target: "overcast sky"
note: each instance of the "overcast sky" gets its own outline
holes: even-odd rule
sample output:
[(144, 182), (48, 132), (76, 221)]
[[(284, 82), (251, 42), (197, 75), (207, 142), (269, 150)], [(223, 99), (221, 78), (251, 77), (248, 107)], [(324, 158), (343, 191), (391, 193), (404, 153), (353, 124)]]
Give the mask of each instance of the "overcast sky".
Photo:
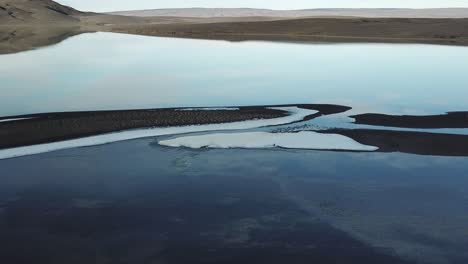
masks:
[(407, 8), (426, 8), (449, 7), (468, 7), (468, 0), (58, 0), (58, 2), (80, 9), (90, 11), (107, 11), (144, 9), (202, 7), (245, 7), (258, 8), (281, 9), (295, 9), (318, 8), (378, 8), (384, 7)]

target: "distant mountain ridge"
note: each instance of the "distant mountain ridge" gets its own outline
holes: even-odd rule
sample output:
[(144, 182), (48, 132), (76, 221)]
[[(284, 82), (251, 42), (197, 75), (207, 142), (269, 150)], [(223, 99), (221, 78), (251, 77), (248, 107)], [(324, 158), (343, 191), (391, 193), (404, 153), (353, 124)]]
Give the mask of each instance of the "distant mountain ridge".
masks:
[(51, 24), (74, 23), (80, 21), (75, 16), (83, 15), (84, 13), (73, 8), (65, 6), (51, 0), (0, 0), (0, 25), (19, 24), (29, 24), (42, 23)]
[(201, 18), (216, 17), (282, 17), (287, 18), (310, 17), (328, 17), (347, 16), (377, 18), (468, 18), (468, 8), (450, 8), (428, 9), (404, 9), (392, 8), (370, 9), (315, 9), (293, 10), (276, 10), (264, 9), (242, 8), (177, 8), (175, 9), (157, 9), (111, 12), (110, 14), (129, 16), (151, 17), (152, 16), (187, 17), (197, 17)]

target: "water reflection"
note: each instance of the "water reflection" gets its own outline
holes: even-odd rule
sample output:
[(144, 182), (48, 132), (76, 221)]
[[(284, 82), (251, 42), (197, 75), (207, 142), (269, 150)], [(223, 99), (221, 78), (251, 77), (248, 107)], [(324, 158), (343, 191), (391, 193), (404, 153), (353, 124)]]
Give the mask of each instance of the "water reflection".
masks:
[[(75, 149), (0, 161), (0, 258), (10, 263), (70, 263), (71, 258), (80, 263), (101, 263), (121, 261), (131, 263), (185, 263), (190, 261), (250, 263), (348, 263), (466, 263), (468, 259), (468, 197), (466, 192), (468, 159), (379, 153), (342, 153), (290, 150), (194, 150), (163, 148), (148, 138), (102, 146)], [(237, 43), (214, 41), (158, 38), (104, 33), (80, 35), (66, 40), (55, 46), (29, 52), (0, 56), (2, 95), (0, 99), (0, 116), (41, 112), (181, 106), (214, 106), (325, 102), (353, 106), (357, 112), (427, 114), (466, 109), (468, 95), (466, 73), (468, 62), (468, 48), (428, 45), (342, 44), (337, 45), (247, 42)], [(304, 125), (324, 127), (357, 127), (345, 123), (343, 115), (318, 119)]]
[(399, 44), (304, 44), (257, 42), (245, 42), (237, 43), (218, 41), (160, 38), (107, 33), (93, 33), (72, 37), (55, 46), (29, 52), (0, 56), (0, 69), (2, 76), (2, 96), (0, 100), (0, 115), (4, 116), (39, 112), (110, 109), (147, 108), (179, 106), (214, 106), (325, 102), (352, 106), (363, 112), (377, 112), (422, 114), (439, 113), (452, 110), (465, 110), (468, 94), (465, 70), (468, 66), (468, 48), (448, 46)]
[[(96, 147), (69, 150), (9, 160), (0, 161), (0, 203), (2, 208), (0, 230), (9, 230), (1, 240), (2, 247), (8, 245), (13, 258), (28, 235), (28, 255), (42, 260), (43, 256), (66, 260), (69, 247), (76, 248), (75, 257), (88, 262), (98, 256), (110, 259), (128, 258), (135, 263), (149, 263), (147, 259), (182, 263), (189, 260), (233, 260), (235, 256), (246, 263), (271, 260), (274, 264), (286, 259), (299, 259), (298, 263), (338, 261), (342, 258), (363, 263), (420, 263), (462, 263), (467, 261), (468, 229), (468, 198), (466, 194), (468, 158), (429, 157), (401, 154), (387, 154), (343, 153), (284, 150), (193, 150), (164, 148), (152, 143), (150, 138)], [(120, 254), (122, 247), (127, 247), (126, 255)], [(90, 245), (96, 250), (91, 253), (85, 245)], [(251, 259), (253, 252), (258, 259)], [(70, 241), (70, 237), (81, 238)]]

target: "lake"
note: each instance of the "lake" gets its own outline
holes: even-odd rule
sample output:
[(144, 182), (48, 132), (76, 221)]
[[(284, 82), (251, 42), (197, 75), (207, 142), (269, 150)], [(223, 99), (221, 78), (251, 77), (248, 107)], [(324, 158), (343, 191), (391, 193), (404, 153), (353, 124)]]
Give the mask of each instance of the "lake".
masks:
[(184, 106), (223, 106), (312, 103), (330, 103), (347, 105), (365, 111), (410, 114), (442, 113), (447, 111), (466, 110), (468, 94), (466, 72), (468, 65), (468, 48), (462, 47), (409, 44), (311, 44), (260, 42), (234, 42), (162, 38), (106, 33), (94, 33), (72, 37), (57, 45), (32, 51), (2, 56), (0, 62), (3, 92), (0, 102), (0, 116), (4, 116), (44, 112), (107, 109), (125, 109)]
[[(160, 145), (160, 141), (177, 139), (178, 135), (164, 135), (0, 160), (0, 261), (7, 263), (345, 263), (396, 263), (465, 264), (468, 259), (468, 157), (397, 151), (374, 152), (285, 149), (202, 148), (170, 147)], [(467, 135), (467, 128), (408, 128), (375, 126), (354, 124), (348, 115), (367, 113), (429, 115), (468, 110), (468, 47), (409, 44), (358, 44), (235, 42), (148, 37), (106, 33), (76, 35), (56, 45), (30, 51), (0, 56), (1, 90), (0, 117), (49, 112), (178, 107), (216, 107), (262, 105), (323, 103), (350, 106), (352, 110), (297, 123), (242, 130), (246, 132), (266, 132), (332, 128), (363, 129)], [(194, 136), (207, 136), (209, 132), (197, 131)]]

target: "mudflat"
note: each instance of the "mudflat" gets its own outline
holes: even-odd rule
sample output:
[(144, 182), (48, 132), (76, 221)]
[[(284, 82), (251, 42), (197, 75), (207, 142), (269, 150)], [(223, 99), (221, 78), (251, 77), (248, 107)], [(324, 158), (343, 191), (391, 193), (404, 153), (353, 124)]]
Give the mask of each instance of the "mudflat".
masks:
[(117, 111), (77, 112), (61, 113), (49, 113), (18, 117), (18, 120), (0, 123), (0, 149), (5, 148), (52, 142), (83, 137), (124, 130), (140, 128), (195, 125), (208, 124), (213, 124), (229, 122), (242, 121), (254, 119), (266, 119), (285, 116), (288, 112), (258, 107), (260, 108), (244, 108), (238, 111), (221, 110), (205, 111), (179, 111), (175, 109), (164, 109)]
[[(300, 104), (296, 105), (250, 106), (230, 109), (224, 108), (214, 108), (210, 110), (203, 108), (180, 108), (129, 110), (74, 112), (48, 113), (5, 117), (0, 118), (0, 149), (4, 149), (79, 138), (133, 129), (198, 125), (227, 123), (259, 119), (269, 119), (287, 116), (288, 112), (281, 110), (273, 109), (269, 107), (297, 107), (305, 109), (316, 110), (315, 114), (306, 117), (301, 121), (306, 121), (322, 116), (346, 112), (352, 108), (346, 106), (322, 104)], [(445, 134), (410, 131), (400, 131), (377, 129), (350, 129), (332, 128), (316, 131), (321, 133), (343, 135), (365, 145), (378, 147), (380, 152), (399, 152), (423, 155), (456, 156), (468, 156), (468, 135)], [(425, 128), (442, 128), (447, 127), (446, 122), (451, 122), (451, 127), (463, 128), (464, 120), (452, 121), (452, 115), (448, 114), (441, 117), (425, 116), (416, 117), (424, 121)], [(371, 114), (363, 114), (362, 116), (373, 115)], [(279, 130), (275, 132), (283, 132)]]
[(314, 110), (318, 112), (304, 119), (308, 120), (323, 115), (345, 112), (351, 108), (335, 105), (310, 104), (312, 105), (287, 105), (242, 107), (231, 110), (216, 109), (212, 110), (200, 109), (178, 109), (174, 108), (160, 109), (132, 110), (102, 111), (47, 113), (0, 118), (0, 149), (7, 148), (60, 141), (132, 129), (158, 127), (182, 126), (227, 123), (259, 119), (269, 119), (287, 116), (289, 112), (273, 109), (269, 107), (295, 107)]
[(331, 130), (321, 131), (323, 133), (339, 134), (350, 138), (362, 144), (375, 146), (379, 148), (378, 152), (398, 152), (422, 155), (441, 156), (468, 156), (468, 136), (464, 135), (442, 134), (419, 132), (395, 131), (363, 129), (329, 129)]
[(412, 115), (402, 115), (370, 114), (365, 114), (350, 116), (356, 120), (355, 121), (356, 124), (361, 124), (383, 126), (391, 127), (414, 128), (468, 128), (468, 112), (449, 112), (449, 113), (442, 115), (410, 116)]
[[(269, 106), (252, 106), (250, 107), (241, 107), (235, 110), (227, 110), (179, 109), (170, 108), (165, 109), (130, 110), (51, 113), (47, 113), (0, 118), (0, 149), (60, 141), (132, 129), (158, 127), (182, 126), (225, 123), (258, 119), (269, 119), (287, 116), (288, 112), (269, 108)], [(348, 107), (333, 105), (281, 105), (281, 107), (290, 107), (295, 106), (306, 109), (312, 109), (319, 112), (305, 119), (309, 119), (323, 115), (343, 112), (349, 110)]]

